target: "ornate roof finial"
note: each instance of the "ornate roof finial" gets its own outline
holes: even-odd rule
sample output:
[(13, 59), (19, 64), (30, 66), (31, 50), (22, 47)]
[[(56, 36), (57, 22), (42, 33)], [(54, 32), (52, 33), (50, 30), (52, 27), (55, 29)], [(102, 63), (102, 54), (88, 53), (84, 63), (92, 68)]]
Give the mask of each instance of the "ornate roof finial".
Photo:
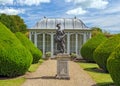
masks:
[(74, 19), (78, 18), (76, 17), (75, 15)]
[(46, 16), (43, 17), (46, 18)]

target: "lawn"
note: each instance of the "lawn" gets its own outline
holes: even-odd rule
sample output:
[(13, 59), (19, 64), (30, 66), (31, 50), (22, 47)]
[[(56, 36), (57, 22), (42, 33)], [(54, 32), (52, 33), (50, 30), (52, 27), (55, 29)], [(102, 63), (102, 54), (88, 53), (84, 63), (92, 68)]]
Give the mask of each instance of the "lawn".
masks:
[(28, 71), (31, 72), (35, 72), (37, 68), (38, 68), (41, 63), (43, 63), (43, 59), (41, 59), (38, 63), (34, 64), (31, 65)]
[(97, 64), (93, 63), (87, 63), (81, 62), (79, 63), (82, 68), (86, 71), (87, 71), (88, 74), (92, 77), (95, 82), (96, 80), (97, 85), (100, 86), (110, 86), (114, 84), (112, 78), (111, 79), (110, 74), (106, 73), (105, 73), (101, 70), (99, 68)]
[(0, 86), (21, 86), (22, 82), (23, 84), (25, 80), (22, 76), (21, 78), (17, 78), (5, 79), (0, 79)]
[[(21, 76), (22, 77), (11, 78), (7, 78), (3, 77), (5, 78), (0, 77), (0, 86), (22, 86), (20, 85), (24, 83), (26, 79), (25, 78)], [(43, 61), (44, 60), (40, 60), (39, 63), (33, 64), (31, 65), (28, 71), (31, 72), (32, 72), (36, 71), (39, 66)]]

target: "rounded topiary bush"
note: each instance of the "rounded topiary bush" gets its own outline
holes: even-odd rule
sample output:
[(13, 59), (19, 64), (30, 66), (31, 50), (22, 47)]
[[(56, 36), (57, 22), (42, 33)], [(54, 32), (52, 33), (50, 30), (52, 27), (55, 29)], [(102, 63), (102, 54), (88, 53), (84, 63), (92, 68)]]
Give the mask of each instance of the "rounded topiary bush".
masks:
[(24, 74), (28, 69), (30, 66), (32, 62), (32, 56), (31, 54), (21, 43), (13, 33), (1, 23), (0, 24), (0, 76), (5, 76), (12, 77)]
[(33, 57), (33, 62), (31, 63), (37, 63), (40, 59), (42, 56), (42, 52), (36, 47), (35, 46), (25, 35), (19, 32), (15, 33), (17, 37), (21, 42), (31, 53)]
[(94, 50), (98, 47), (99, 43), (100, 44), (107, 39), (103, 34), (99, 34), (94, 37), (90, 39), (82, 46), (81, 50), (81, 54), (84, 59), (89, 62), (94, 62), (93, 55)]
[(112, 52), (112, 53), (107, 60), (107, 67), (110, 74), (112, 78), (116, 85), (116, 86), (120, 86), (120, 43), (119, 46), (115, 49), (116, 50)]
[(107, 69), (106, 65), (107, 61), (107, 60), (109, 56), (114, 50), (118, 45), (120, 42), (120, 34), (116, 35), (113, 35), (115, 36), (111, 37), (103, 43), (97, 47), (95, 51), (94, 52), (94, 59), (99, 66), (101, 68), (106, 72), (108, 72)]

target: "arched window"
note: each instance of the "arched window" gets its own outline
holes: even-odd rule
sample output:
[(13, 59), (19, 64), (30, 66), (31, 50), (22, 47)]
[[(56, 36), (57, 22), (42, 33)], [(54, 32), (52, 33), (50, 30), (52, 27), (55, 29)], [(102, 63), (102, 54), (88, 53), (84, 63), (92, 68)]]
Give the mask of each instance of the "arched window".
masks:
[(42, 50), (43, 52), (43, 34), (38, 34), (37, 37), (37, 45), (38, 49)]
[(45, 34), (45, 52), (51, 52), (51, 38), (50, 34)]
[(70, 53), (76, 53), (75, 48), (76, 50), (76, 35), (75, 34), (71, 34), (70, 37)]

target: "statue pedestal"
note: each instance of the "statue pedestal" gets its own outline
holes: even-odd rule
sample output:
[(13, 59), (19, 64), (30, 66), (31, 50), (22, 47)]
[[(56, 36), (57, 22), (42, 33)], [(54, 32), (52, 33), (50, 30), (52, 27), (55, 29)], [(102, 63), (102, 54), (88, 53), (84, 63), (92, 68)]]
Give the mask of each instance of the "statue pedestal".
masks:
[(57, 73), (56, 78), (61, 79), (70, 79), (69, 75), (69, 71), (68, 62), (70, 59), (70, 55), (66, 54), (57, 54), (56, 59), (57, 57)]

